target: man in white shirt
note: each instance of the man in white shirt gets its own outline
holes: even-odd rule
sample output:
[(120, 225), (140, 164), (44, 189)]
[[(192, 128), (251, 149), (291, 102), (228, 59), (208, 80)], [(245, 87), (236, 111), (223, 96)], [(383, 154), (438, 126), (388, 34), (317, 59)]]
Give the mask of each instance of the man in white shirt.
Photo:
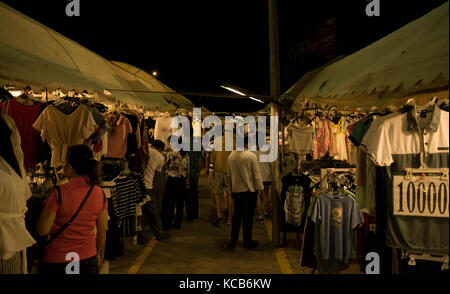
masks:
[(232, 251), (235, 247), (239, 237), (241, 223), (243, 222), (243, 238), (245, 248), (250, 249), (257, 246), (258, 242), (252, 239), (252, 231), (254, 211), (256, 207), (258, 191), (262, 191), (264, 188), (258, 160), (257, 156), (252, 152), (248, 151), (248, 138), (244, 137), (244, 147), (245, 151), (233, 151), (229, 156), (227, 161), (228, 171), (231, 181), (231, 185), (232, 197), (234, 201), (234, 213), (232, 223), (232, 227), (231, 240), (228, 246)]
[(146, 188), (146, 194), (149, 195), (151, 199), (150, 202), (142, 206), (143, 215), (146, 216), (148, 222), (152, 229), (157, 240), (162, 240), (168, 238), (169, 236), (163, 229), (159, 211), (158, 207), (160, 206), (161, 199), (158, 198), (159, 193), (155, 193), (153, 184), (154, 182), (155, 174), (161, 172), (165, 162), (165, 157), (160, 153), (165, 149), (165, 144), (159, 140), (155, 140), (148, 148), (149, 159), (147, 164), (144, 169), (144, 181)]

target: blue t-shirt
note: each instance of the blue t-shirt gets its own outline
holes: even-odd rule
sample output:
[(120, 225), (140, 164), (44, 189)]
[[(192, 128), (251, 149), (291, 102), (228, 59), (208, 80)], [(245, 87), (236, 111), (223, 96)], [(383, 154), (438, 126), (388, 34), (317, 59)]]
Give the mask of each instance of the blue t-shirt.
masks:
[(328, 194), (322, 194), (316, 201), (314, 209), (311, 218), (314, 222), (320, 226), (320, 239), (322, 258), (324, 260), (334, 259), (343, 260), (345, 263), (348, 262), (352, 239), (352, 230), (356, 228), (359, 224), (363, 223), (363, 218), (361, 213), (357, 206), (356, 202), (349, 196), (339, 197)]

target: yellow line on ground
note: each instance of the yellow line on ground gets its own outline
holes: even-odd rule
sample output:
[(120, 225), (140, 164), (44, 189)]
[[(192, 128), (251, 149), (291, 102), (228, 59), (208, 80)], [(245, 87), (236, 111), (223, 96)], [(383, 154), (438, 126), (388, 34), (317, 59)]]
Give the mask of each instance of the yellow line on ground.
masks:
[(157, 243), (157, 241), (154, 236), (153, 238), (147, 245), (138, 257), (134, 265), (130, 267), (127, 273), (130, 274), (137, 274), (141, 267), (148, 257)]
[[(281, 270), (282, 274), (293, 274), (293, 271), (291, 266), (286, 256), (286, 254), (283, 248), (276, 248), (274, 251), (276, 258)], [(264, 222), (270, 240), (272, 240), (272, 223), (268, 221)]]

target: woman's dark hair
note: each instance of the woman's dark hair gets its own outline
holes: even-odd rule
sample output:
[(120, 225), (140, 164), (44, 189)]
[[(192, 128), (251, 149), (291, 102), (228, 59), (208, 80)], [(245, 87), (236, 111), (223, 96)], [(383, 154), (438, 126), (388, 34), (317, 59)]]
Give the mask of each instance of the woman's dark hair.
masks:
[(155, 140), (152, 144), (152, 146), (161, 151), (163, 151), (165, 149), (165, 145), (164, 142), (163, 142), (160, 140)]
[(94, 157), (93, 151), (85, 145), (76, 145), (69, 148), (67, 152), (67, 160), (69, 164), (73, 167), (78, 175), (83, 176), (88, 176), (90, 185), (96, 185), (100, 184), (101, 180), (100, 173), (100, 164)]

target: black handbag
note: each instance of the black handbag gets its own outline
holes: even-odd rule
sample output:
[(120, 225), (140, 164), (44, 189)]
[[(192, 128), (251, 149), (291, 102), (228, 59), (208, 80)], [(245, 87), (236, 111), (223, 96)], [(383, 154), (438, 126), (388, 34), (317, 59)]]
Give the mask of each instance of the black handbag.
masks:
[[(81, 203), (78, 209), (75, 213), (66, 224), (65, 224), (56, 232), (48, 238), (48, 236), (40, 237), (38, 238), (37, 242), (34, 246), (33, 255), (33, 259), (42, 262), (42, 259), (46, 248), (51, 241), (52, 241), (66, 229), (74, 220), (84, 205), (90, 195), (92, 191), (94, 186), (92, 184), (88, 192)], [(60, 187), (56, 186), (58, 193), (58, 203), (61, 203), (61, 194)]]

